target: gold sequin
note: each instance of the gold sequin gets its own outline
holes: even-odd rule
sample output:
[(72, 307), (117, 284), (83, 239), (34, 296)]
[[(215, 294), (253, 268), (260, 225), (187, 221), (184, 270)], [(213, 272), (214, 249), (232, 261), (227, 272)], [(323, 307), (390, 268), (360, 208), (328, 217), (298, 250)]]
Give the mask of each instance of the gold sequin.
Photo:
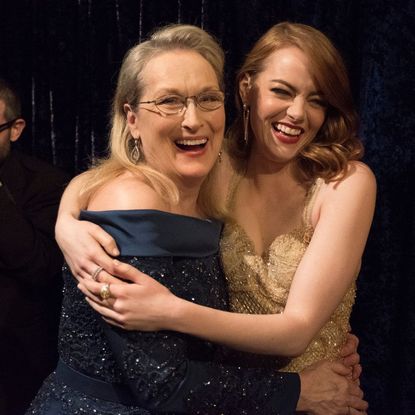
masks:
[[(229, 289), (230, 306), (232, 311), (241, 313), (264, 314), (281, 313), (284, 309), (295, 272), (308, 246), (314, 231), (311, 225), (310, 214), (314, 200), (322, 181), (318, 179), (307, 194), (302, 224), (291, 232), (279, 236), (274, 240), (265, 256), (260, 256), (255, 253), (253, 244), (242, 228), (236, 222), (230, 222), (225, 225), (221, 245), (222, 259)], [(276, 368), (288, 371), (299, 371), (313, 363), (322, 359), (335, 359), (339, 354), (339, 350), (344, 343), (346, 335), (350, 328), (349, 321), (351, 312), (355, 299), (356, 286), (354, 282), (329, 320), (310, 344), (304, 354), (296, 358), (290, 359), (284, 358), (276, 361)], [(233, 196), (228, 201), (232, 208)]]

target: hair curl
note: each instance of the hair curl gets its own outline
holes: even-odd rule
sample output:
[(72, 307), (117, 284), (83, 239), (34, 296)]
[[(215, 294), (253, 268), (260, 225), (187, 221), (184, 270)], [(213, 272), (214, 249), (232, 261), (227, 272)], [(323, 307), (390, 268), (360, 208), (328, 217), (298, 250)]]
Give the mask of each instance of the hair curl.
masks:
[[(254, 80), (256, 75), (263, 71), (264, 63), (269, 56), (276, 51), (283, 48), (293, 46), (298, 48), (305, 53), (311, 64), (310, 71), (315, 82), (328, 104), (325, 121), (313, 140), (305, 145), (298, 154), (296, 161), (300, 178), (303, 182), (310, 182), (319, 177), (329, 180), (341, 177), (347, 172), (348, 161), (360, 159), (363, 154), (363, 144), (357, 135), (358, 127), (358, 117), (354, 107), (347, 72), (343, 61), (339, 53), (331, 42), (323, 33), (312, 27), (303, 24), (284, 22), (273, 26), (258, 40), (252, 49), (247, 55), (244, 63), (238, 73), (236, 79), (236, 104), (238, 111), (238, 116), (230, 128), (227, 135), (227, 147), (230, 154), (234, 159), (238, 160), (240, 165), (245, 165), (251, 150), (251, 146), (246, 144), (243, 139), (242, 101), (239, 92), (239, 83), (247, 73)], [(249, 133), (252, 142), (252, 129)]]

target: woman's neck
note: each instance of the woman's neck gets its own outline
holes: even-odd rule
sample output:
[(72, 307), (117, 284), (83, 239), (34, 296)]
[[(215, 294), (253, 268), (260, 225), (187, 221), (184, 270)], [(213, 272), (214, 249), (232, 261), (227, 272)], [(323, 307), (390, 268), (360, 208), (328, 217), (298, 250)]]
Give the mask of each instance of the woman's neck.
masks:
[(264, 193), (272, 192), (273, 193), (277, 192), (279, 193), (289, 191), (295, 187), (301, 186), (297, 178), (295, 171), (296, 167), (296, 163), (292, 161), (285, 163), (278, 163), (265, 160), (261, 157), (257, 157), (252, 154), (248, 161), (246, 171), (244, 175), (245, 179), (249, 181), (252, 187), (256, 189), (257, 192)]
[(175, 213), (190, 216), (199, 217), (203, 217), (203, 214), (200, 209), (198, 205), (198, 199), (201, 187), (201, 183), (197, 184), (192, 184), (176, 183), (179, 193), (179, 200), (178, 204), (172, 207), (172, 212)]

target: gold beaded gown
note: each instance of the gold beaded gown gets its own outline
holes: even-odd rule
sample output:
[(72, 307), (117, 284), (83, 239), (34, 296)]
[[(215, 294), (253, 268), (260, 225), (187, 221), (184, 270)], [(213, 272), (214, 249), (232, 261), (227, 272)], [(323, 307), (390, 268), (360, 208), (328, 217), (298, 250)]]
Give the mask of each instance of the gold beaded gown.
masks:
[[(235, 221), (229, 221), (224, 228), (221, 244), (221, 252), (223, 265), (228, 285), (230, 307), (233, 312), (255, 314), (268, 314), (281, 313), (284, 309), (295, 272), (308, 246), (314, 231), (311, 222), (311, 213), (314, 202), (323, 180), (318, 178), (307, 192), (301, 223), (291, 232), (277, 236), (268, 249), (263, 255), (256, 254), (253, 243), (240, 225)], [(325, 325), (311, 342), (304, 354), (295, 358), (276, 358), (276, 369), (287, 371), (298, 372), (313, 363), (323, 359), (335, 359), (339, 354), (340, 347), (344, 344), (346, 335), (350, 328), (349, 319), (355, 298), (356, 286), (354, 281), (340, 304)], [(228, 202), (229, 212), (233, 210), (237, 188), (240, 179), (234, 178), (229, 195)]]

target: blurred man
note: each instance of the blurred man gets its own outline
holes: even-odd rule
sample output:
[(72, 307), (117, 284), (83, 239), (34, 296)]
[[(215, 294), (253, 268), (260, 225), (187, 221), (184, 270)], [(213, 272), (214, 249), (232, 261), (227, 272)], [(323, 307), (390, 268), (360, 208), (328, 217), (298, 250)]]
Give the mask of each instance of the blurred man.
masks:
[(12, 149), (12, 143), (19, 139), (25, 127), (25, 122), (21, 115), (20, 99), (15, 92), (5, 81), (0, 79), (0, 414), (14, 415), (23, 414), (39, 388), (44, 378), (54, 369), (57, 359), (57, 333), (61, 296), (60, 272), (63, 260), (54, 238), (54, 225), (61, 193), (68, 179), (65, 174), (53, 167), (32, 157), (24, 155)]

